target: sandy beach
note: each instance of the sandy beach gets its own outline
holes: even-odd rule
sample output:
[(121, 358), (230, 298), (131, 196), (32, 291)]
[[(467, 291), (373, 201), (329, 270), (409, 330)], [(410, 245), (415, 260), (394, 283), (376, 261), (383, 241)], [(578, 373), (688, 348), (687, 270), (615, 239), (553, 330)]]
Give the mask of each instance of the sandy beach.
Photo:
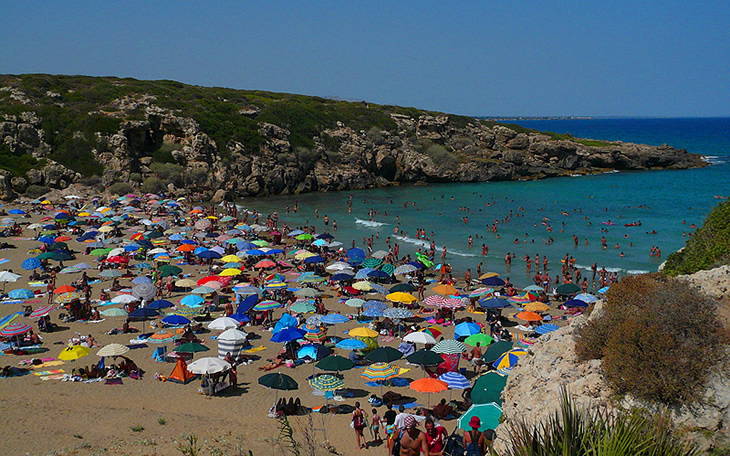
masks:
[[(98, 344), (89, 355), (74, 361), (52, 361), (21, 376), (0, 379), (0, 420), (6, 437), (2, 453), (8, 455), (72, 454), (77, 455), (112, 454), (175, 455), (187, 435), (196, 434), (199, 445), (212, 454), (282, 454), (278, 420), (268, 417), (276, 393), (257, 384), (264, 373), (258, 369), (281, 352), (282, 344), (270, 341), (273, 332), (248, 324), (241, 329), (257, 336), (250, 342), (256, 350), (252, 364), (238, 365), (238, 387), (226, 389), (214, 396), (199, 394), (199, 379), (185, 385), (155, 380), (156, 373), (168, 377), (175, 366), (175, 362), (158, 362), (151, 358), (156, 346), (148, 343), (125, 354), (145, 372), (141, 380), (122, 378), (123, 384), (72, 382), (53, 378), (99, 362), (96, 352), (109, 343), (128, 345), (138, 334), (108, 334), (112, 329), (122, 327), (125, 317), (106, 317), (100, 322), (83, 321), (61, 322), (59, 316), (66, 308), (50, 312), (51, 321), (60, 327), (54, 332), (41, 332), (43, 352), (23, 355), (6, 354), (0, 358), (0, 366), (20, 367), (18, 362), (35, 358), (57, 358), (73, 337), (92, 335)], [(343, 413), (294, 416), (289, 418), (297, 440), (303, 444), (307, 434), (318, 443), (328, 441), (338, 454), (387, 454), (387, 448), (380, 444), (358, 452), (348, 412), (357, 400), (369, 416), (372, 408), (367, 400), (371, 393), (380, 396), (380, 388), (366, 386), (361, 367), (342, 372), (345, 386), (351, 393), (328, 403), (342, 406)], [(17, 222), (23, 230), (20, 234), (1, 239), (15, 247), (0, 252), (0, 257), (7, 259), (1, 269), (22, 275), (15, 283), (4, 283), (6, 292), (23, 288), (38, 292), (34, 298), (16, 303), (0, 303), (0, 318), (21, 311), (28, 305), (35, 309), (47, 303), (44, 286), (29, 287), (29, 271), (20, 267), (23, 261), (38, 254), (27, 252), (42, 245), (36, 238), (42, 229), (28, 229), (29, 224), (53, 222), (42, 217), (54, 217), (64, 202), (75, 201), (55, 194), (50, 204), (7, 203), (2, 210), (21, 209), (29, 214), (4, 215), (8, 227)], [(130, 244), (133, 233), (144, 232), (143, 219), (172, 221), (172, 217), (144, 212), (167, 207), (160, 203), (149, 203), (154, 197), (123, 200), (113, 213), (125, 214), (120, 244)], [(293, 377), (300, 387), (295, 391), (279, 391), (279, 397), (298, 397), (305, 408), (318, 408), (326, 402), (323, 396), (315, 394), (306, 377), (322, 372), (310, 362), (292, 368), (284, 366), (274, 370)], [(92, 282), (98, 276), (97, 257), (84, 254), (85, 244), (76, 240), (80, 233), (72, 234), (65, 224), (52, 235), (68, 234), (71, 239), (66, 242), (77, 258), (62, 263), (67, 267), (84, 261), (93, 267), (85, 271)], [(428, 395), (403, 386), (385, 388), (409, 397), (422, 406), (433, 405), (443, 398), (461, 399), (461, 390), (449, 390)], [(354, 316), (357, 309), (344, 305), (330, 285), (319, 284), (327, 311)], [(88, 221), (94, 219), (95, 204), (88, 201), (69, 211), (81, 223), (78, 228), (89, 231)], [(172, 264), (178, 263), (174, 250), (178, 244), (165, 239), (182, 228), (170, 223), (170, 227), (154, 246), (172, 251)], [(221, 331), (206, 331), (197, 335), (211, 351), (195, 354), (195, 359), (217, 355), (217, 342), (210, 339)], [(181, 265), (182, 275), (197, 280), (208, 275), (208, 265)], [(400, 376), (410, 381), (424, 377), (423, 369), (402, 359), (393, 364), (411, 370)], [(328, 327), (328, 336), (346, 337), (345, 331), (368, 323), (353, 321)], [(108, 278), (91, 284), (92, 308), (112, 282)], [(273, 259), (294, 262), (292, 254), (294, 239), (284, 235), (285, 245), (268, 245), (281, 248), (287, 253), (275, 255)], [(471, 316), (478, 323), (485, 324), (486, 314), (462, 309), (455, 312), (455, 319)], [(69, 285), (81, 278), (81, 272), (57, 275), (56, 286)], [(207, 213), (190, 214), (191, 207), (181, 200), (179, 210), (181, 218), (201, 220)], [(398, 347), (402, 339), (394, 337), (379, 337), (380, 346)], [(567, 324), (555, 305), (549, 312), (558, 326)], [(475, 372), (468, 361), (461, 360), (462, 373), (470, 380)], [(178, 300), (191, 293), (177, 290), (166, 299), (178, 305)], [(12, 323), (28, 323), (37, 333), (37, 320), (21, 316)], [(436, 325), (448, 340), (454, 337), (453, 326)], [(233, 278), (232, 285), (259, 271), (243, 268), (243, 274)], [(440, 422), (450, 434), (456, 428), (455, 419)], [(382, 294), (364, 294), (364, 299), (376, 299), (390, 304)], [(132, 326), (150, 331), (149, 322), (135, 321)], [(121, 288), (132, 288), (130, 278), (119, 278)], [(425, 285), (425, 296), (434, 295), (434, 282)], [(519, 310), (514, 305), (501, 313), (512, 317)], [(220, 225), (221, 232), (239, 223), (234, 220)], [(297, 287), (295, 270), (284, 276)], [(213, 209), (219, 218), (226, 215), (224, 208), (218, 206)], [(212, 238), (206, 238), (208, 248), (222, 243)], [(347, 357), (350, 351), (334, 348), (334, 353)], [(273, 239), (267, 231), (260, 231), (259, 239)], [(242, 232), (241, 236), (251, 240), (257, 232)], [(275, 321), (286, 311), (280, 308), (273, 312)], [(426, 279), (438, 279), (440, 274), (430, 271)], [(165, 309), (155, 323), (160, 325), (160, 318), (175, 309)], [(211, 313), (212, 318), (223, 315), (223, 308)], [(139, 276), (151, 270), (130, 269)], [(142, 208), (124, 212), (123, 208), (130, 205)], [(317, 454), (327, 454), (327, 450), (318, 445)], [(118, 305), (98, 307), (102, 310), (123, 307)], [(454, 285), (461, 290), (465, 285), (462, 279)], [(368, 442), (372, 440), (367, 429), (364, 434)], [(338, 239), (348, 247), (350, 239)], [(421, 329), (430, 325), (420, 320)], [(454, 277), (463, 276), (461, 272), (454, 271)], [(378, 407), (381, 417), (386, 407)], [(235, 299), (232, 293), (220, 293)], [(514, 334), (523, 332), (510, 328)], [(89, 212), (89, 217), (77, 216)]]

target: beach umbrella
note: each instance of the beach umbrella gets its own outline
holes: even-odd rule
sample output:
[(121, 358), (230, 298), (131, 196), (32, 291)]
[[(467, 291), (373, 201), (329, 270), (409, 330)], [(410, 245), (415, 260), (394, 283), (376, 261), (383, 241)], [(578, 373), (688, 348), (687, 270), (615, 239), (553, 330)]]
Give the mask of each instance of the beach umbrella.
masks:
[(416, 289), (414, 286), (409, 283), (400, 283), (392, 287), (388, 290), (392, 293), (400, 292), (404, 292), (409, 293), (415, 291)]
[(126, 354), (130, 350), (127, 346), (117, 343), (112, 343), (103, 347), (97, 352), (97, 356), (103, 357), (110, 356), (120, 356)]
[(180, 300), (180, 303), (185, 306), (192, 307), (199, 307), (206, 301), (201, 296), (195, 295), (187, 295)]
[(297, 358), (300, 359), (310, 358), (312, 360), (316, 360), (321, 358), (330, 352), (323, 345), (319, 343), (314, 344), (308, 344), (303, 346), (298, 350), (297, 354)]
[(440, 284), (442, 285), (435, 286), (432, 290), (436, 293), (443, 296), (449, 296), (458, 295), (459, 291), (454, 287), (450, 285), (446, 284)]
[(486, 363), (491, 363), (495, 361), (503, 354), (507, 352), (513, 348), (513, 343), (505, 341), (500, 341), (495, 343), (488, 346), (482, 358)]
[(354, 363), (350, 359), (337, 355), (329, 355), (319, 361), (316, 365), (316, 367), (322, 370), (329, 371), (334, 371), (339, 372), (351, 369), (354, 367)]
[(383, 316), (384, 315), (384, 311), (376, 309), (366, 309), (362, 314), (363, 316), (373, 318), (378, 318)]
[(164, 265), (157, 268), (160, 273), (160, 277), (176, 276), (182, 272), (182, 270), (180, 267), (172, 265)]
[(7, 271), (1, 271), (0, 274), (0, 282), (6, 283), (11, 282), (15, 282), (23, 276)]
[(314, 388), (321, 391), (325, 392), (330, 391), (334, 391), (344, 386), (343, 380), (338, 377), (334, 375), (328, 374), (322, 374), (313, 377), (309, 379), (309, 384)]
[(363, 377), (370, 380), (381, 381), (387, 380), (399, 376), (402, 370), (396, 366), (389, 363), (380, 362), (376, 362), (366, 368), (361, 375)]
[(566, 301), (564, 304), (565, 307), (580, 307), (585, 308), (589, 306), (589, 304), (584, 301), (583, 301), (576, 298)]
[(9, 337), (22, 335), (26, 333), (32, 329), (32, 327), (26, 324), (22, 323), (13, 323), (6, 326), (0, 330), (0, 336), (5, 337)]
[(239, 324), (238, 321), (232, 318), (226, 316), (217, 318), (208, 324), (208, 329), (213, 330), (226, 331), (224, 330), (230, 329), (237, 328)]
[(488, 295), (494, 292), (494, 288), (479, 288), (469, 293), (469, 298), (477, 298), (482, 297), (486, 295)]
[(543, 324), (539, 326), (535, 329), (536, 333), (541, 335), (546, 334), (550, 332), (558, 330), (560, 328), (556, 325), (552, 324)]
[(56, 357), (60, 360), (68, 361), (72, 361), (86, 356), (90, 354), (90, 348), (80, 345), (73, 346), (68, 346)]
[(514, 348), (507, 352), (502, 355), (492, 364), (499, 373), (508, 374), (512, 369), (518, 362), (520, 357), (524, 356), (528, 353), (525, 349), (519, 348)]
[(403, 336), (403, 341), (411, 343), (433, 344), (437, 343), (436, 339), (430, 334), (422, 331), (418, 331), (407, 334), (404, 338)]
[(298, 290), (293, 293), (298, 297), (307, 298), (311, 298), (316, 297), (322, 294), (322, 292), (313, 288), (302, 288)]
[(280, 303), (276, 301), (270, 300), (265, 300), (255, 305), (253, 308), (254, 311), (265, 311), (272, 310), (283, 307), (283, 304)]
[(386, 300), (387, 299), (391, 301), (409, 304), (417, 301), (417, 298), (412, 295), (408, 293), (400, 292), (391, 293), (386, 296)]
[(222, 359), (214, 357), (203, 357), (187, 365), (187, 368), (191, 373), (201, 375), (208, 375), (226, 371), (231, 368), (231, 365), (226, 361)]
[(41, 261), (36, 258), (28, 258), (21, 263), (21, 267), (26, 270), (33, 270), (40, 267), (41, 265)]
[(153, 284), (152, 280), (148, 277), (144, 276), (140, 276), (133, 279), (131, 282), (136, 285), (147, 284)]
[(433, 393), (444, 391), (448, 388), (448, 384), (441, 380), (429, 377), (425, 377), (413, 381), (410, 383), (409, 388), (422, 393), (428, 393), (428, 405), (430, 408), (430, 394)]
[(551, 309), (550, 308), (550, 307), (544, 303), (536, 301), (534, 302), (530, 302), (526, 304), (523, 306), (524, 310), (534, 312), (545, 312)]
[(403, 354), (399, 351), (391, 347), (386, 346), (384, 347), (378, 347), (371, 351), (366, 355), (366, 359), (372, 362), (378, 362), (389, 363), (397, 360), (402, 358)]
[(455, 326), (455, 338), (457, 339), (463, 337), (467, 337), (476, 334), (480, 334), (482, 327), (476, 323), (472, 322), (462, 322)]
[(100, 277), (111, 278), (115, 278), (120, 277), (123, 275), (122, 271), (116, 270), (111, 270), (107, 269), (100, 272), (99, 275)]
[(483, 279), (480, 280), (481, 284), (491, 287), (501, 287), (505, 285), (505, 281), (504, 280), (500, 278), (495, 276), (496, 277), (490, 277)]
[(495, 309), (507, 307), (511, 306), (510, 302), (504, 299), (500, 298), (485, 298), (487, 299), (482, 299), (478, 301), (479, 305), (483, 308), (490, 309)]
[(572, 294), (579, 293), (581, 290), (580, 286), (577, 285), (572, 283), (565, 283), (567, 284), (562, 284), (556, 288), (556, 292), (561, 295), (568, 295)]
[(402, 275), (411, 273), (416, 271), (418, 268), (410, 264), (406, 264), (397, 267), (394, 269), (393, 274), (398, 275)]
[(524, 291), (533, 292), (537, 292), (544, 291), (543, 287), (542, 287), (538, 285), (531, 285), (529, 286), (524, 288)]
[(36, 308), (29, 316), (29, 318), (33, 319), (43, 317), (47, 315), (53, 310), (54, 310), (54, 306), (52, 305), (47, 305)]
[(455, 372), (446, 372), (438, 377), (438, 379), (446, 383), (450, 389), (465, 389), (471, 387), (469, 380), (463, 375), (459, 373)]
[(366, 327), (357, 327), (350, 330), (349, 333), (349, 337), (357, 337), (372, 338), (376, 337), (380, 334), (373, 330)]
[(165, 308), (169, 308), (175, 306), (172, 302), (162, 299), (161, 300), (157, 300), (152, 302), (148, 305), (147, 304), (147, 308), (158, 310)]
[(358, 350), (367, 347), (366, 343), (360, 340), (356, 339), (343, 339), (334, 346), (341, 349), (350, 350)]
[(200, 352), (209, 351), (210, 349), (204, 345), (198, 343), (190, 342), (191, 343), (186, 343), (179, 346), (175, 348), (175, 351), (182, 353), (195, 353)]
[(14, 289), (16, 290), (11, 290), (8, 294), (9, 297), (13, 299), (30, 299), (34, 297), (35, 296), (33, 292), (31, 290), (27, 289)]
[(298, 384), (293, 378), (285, 374), (278, 372), (264, 375), (257, 380), (259, 384), (267, 388), (276, 390), (275, 403), (278, 402), (278, 390), (289, 391), (298, 389)]
[(407, 319), (413, 317), (414, 313), (409, 310), (400, 308), (388, 308), (383, 311), (383, 316), (388, 318), (395, 319)]
[[(173, 314), (175, 314), (188, 317), (189, 316), (194, 316), (199, 314), (199, 310), (200, 309), (191, 307), (184, 305), (180, 305), (182, 306), (177, 307)], [(201, 306), (196, 306), (199, 307)]]
[(293, 304), (290, 309), (292, 312), (299, 313), (312, 313), (316, 312), (316, 308), (313, 303), (307, 302), (298, 302), (300, 303)]
[(485, 404), (473, 404), (458, 420), (457, 425), (459, 429), (471, 430), (470, 422), (474, 416), (475, 417), (479, 418), (480, 424), (479, 431), (482, 432), (488, 429), (496, 429), (499, 424), (502, 413), (500, 406), (493, 402)]
[(482, 346), (487, 346), (491, 344), (494, 340), (491, 336), (483, 333), (477, 333), (467, 337), (463, 342), (468, 345), (475, 346), (478, 342)]
[(373, 290), (373, 284), (367, 281), (360, 281), (355, 283), (351, 286), (356, 290), (361, 291), (369, 291)]
[(201, 295), (206, 295), (214, 292), (217, 290), (212, 287), (204, 285), (196, 288), (191, 291), (191, 293)]
[(529, 321), (527, 322), (536, 321), (540, 321), (544, 318), (537, 313), (524, 311), (522, 312), (515, 314), (515, 318), (522, 320)]
[(474, 404), (480, 404), (494, 402), (498, 404), (502, 404), (501, 395), (502, 390), (505, 388), (508, 377), (501, 374), (495, 371), (490, 371), (485, 374), (480, 376), (475, 382), (471, 392), (471, 398)]
[(421, 349), (421, 350), (416, 351), (407, 357), (405, 358), (409, 363), (414, 364), (425, 366), (430, 366), (437, 365), (444, 361), (442, 357), (438, 354), (430, 350)]
[(153, 300), (157, 293), (157, 288), (151, 283), (143, 283), (136, 286), (132, 289), (132, 295), (140, 299), (149, 300)]
[(197, 282), (191, 279), (180, 279), (174, 282), (177, 287), (184, 288), (192, 288), (197, 286)]
[(446, 298), (442, 296), (436, 295), (426, 297), (423, 301), (423, 304), (428, 306), (435, 307), (439, 307), (443, 306), (446, 302)]
[(349, 318), (343, 315), (337, 313), (334, 313), (323, 316), (321, 319), (322, 323), (336, 325), (334, 324), (339, 324), (349, 322)]
[(144, 308), (138, 308), (128, 314), (129, 318), (137, 318), (144, 319), (159, 316), (159, 314), (157, 310), (146, 307)]
[(163, 324), (171, 326), (182, 326), (190, 323), (192, 321), (186, 317), (179, 315), (173, 314), (165, 317), (161, 320)]
[(447, 339), (439, 342), (431, 348), (432, 351), (439, 354), (460, 354), (467, 351), (467, 346), (459, 341)]
[(58, 304), (66, 304), (71, 302), (75, 300), (80, 300), (82, 297), (80, 293), (74, 292), (65, 293), (55, 296), (54, 302)]
[(365, 303), (365, 301), (359, 298), (351, 298), (344, 302), (349, 307), (359, 308), (362, 307)]
[(306, 331), (296, 328), (288, 327), (278, 332), (272, 336), (270, 340), (273, 342), (282, 343), (290, 342), (291, 341), (301, 339), (306, 335)]
[(108, 317), (123, 316), (127, 316), (127, 312), (122, 309), (116, 308), (113, 308), (109, 309), (103, 310), (100, 312), (102, 316)]

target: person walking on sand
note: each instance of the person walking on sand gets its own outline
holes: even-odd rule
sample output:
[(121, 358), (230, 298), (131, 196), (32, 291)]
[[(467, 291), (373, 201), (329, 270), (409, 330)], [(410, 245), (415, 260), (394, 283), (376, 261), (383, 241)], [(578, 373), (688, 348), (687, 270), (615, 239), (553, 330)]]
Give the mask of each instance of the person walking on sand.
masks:
[(366, 447), (363, 432), (366, 426), (365, 423), (365, 418), (366, 414), (360, 407), (360, 403), (355, 401), (355, 408), (352, 413), (351, 426), (355, 432), (357, 444), (358, 449), (362, 449)]

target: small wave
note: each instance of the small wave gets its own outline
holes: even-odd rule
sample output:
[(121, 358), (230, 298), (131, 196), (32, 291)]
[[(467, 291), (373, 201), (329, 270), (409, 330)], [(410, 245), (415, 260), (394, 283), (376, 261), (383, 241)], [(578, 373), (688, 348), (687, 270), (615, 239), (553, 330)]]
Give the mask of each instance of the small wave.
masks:
[(724, 164), (727, 162), (724, 160), (722, 160), (720, 156), (706, 155), (707, 156), (702, 156), (702, 160), (709, 164), (716, 165)]
[[(430, 248), (430, 242), (413, 238), (401, 236), (393, 236), (400, 241), (428, 249)], [(466, 253), (454, 250), (447, 250), (447, 255), (451, 255), (463, 257), (475, 257), (478, 255), (474, 254)], [(437, 253), (441, 251), (443, 247), (439, 245), (435, 246)]]
[(361, 219), (357, 218), (356, 217), (355, 222), (356, 224), (360, 224), (368, 227), (375, 228), (383, 226), (390, 225), (387, 223)]
[[(630, 275), (645, 274), (652, 272), (648, 270), (640, 270), (636, 269), (636, 270), (629, 269), (629, 270), (621, 268), (615, 267), (604, 267), (607, 272), (614, 273), (623, 272)], [(578, 269), (590, 271), (592, 267), (579, 264), (576, 264), (576, 268)], [(600, 266), (599, 269), (600, 271)]]

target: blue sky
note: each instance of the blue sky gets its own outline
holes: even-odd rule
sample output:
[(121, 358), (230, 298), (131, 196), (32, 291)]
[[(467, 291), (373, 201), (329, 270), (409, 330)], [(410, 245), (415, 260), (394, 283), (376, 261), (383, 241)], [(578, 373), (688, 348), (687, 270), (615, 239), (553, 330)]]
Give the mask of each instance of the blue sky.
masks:
[(402, 105), (470, 115), (730, 116), (730, 2), (726, 1), (514, 1), (432, 2), (425, 1), (295, 2), (160, 1), (82, 2), (0, 0), (0, 73), (31, 72), (122, 76), (143, 79), (172, 79), (194, 84), (257, 89), (366, 100), (377, 103)]

